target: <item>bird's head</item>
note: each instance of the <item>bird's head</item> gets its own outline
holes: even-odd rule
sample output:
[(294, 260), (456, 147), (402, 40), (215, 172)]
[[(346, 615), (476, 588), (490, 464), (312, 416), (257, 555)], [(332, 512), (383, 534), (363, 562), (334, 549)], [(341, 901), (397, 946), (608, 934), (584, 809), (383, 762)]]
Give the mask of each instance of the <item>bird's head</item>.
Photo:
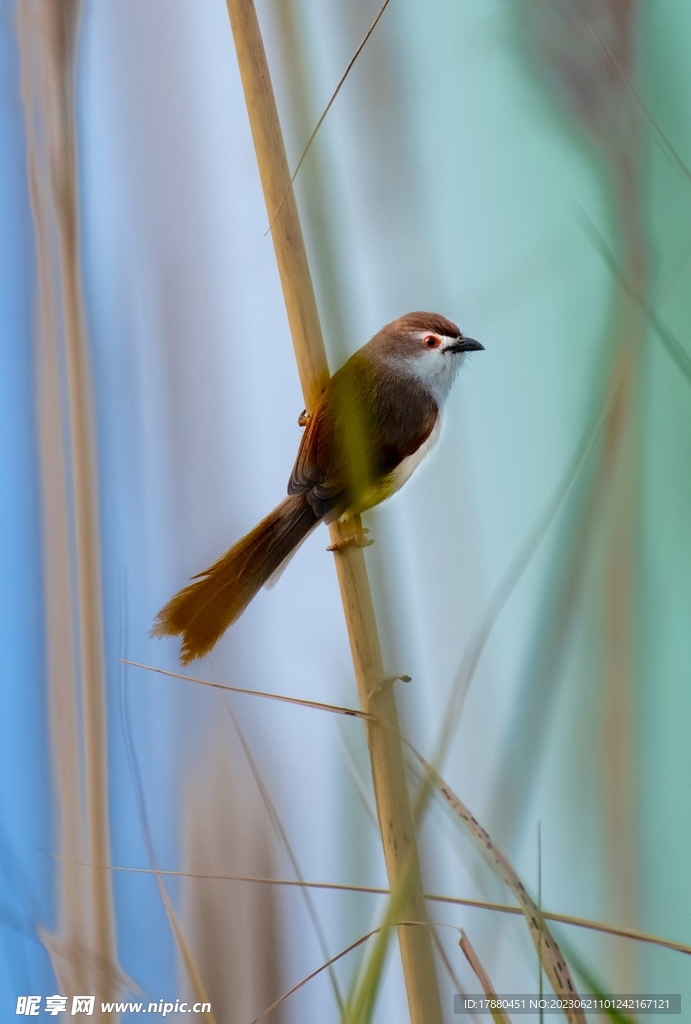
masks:
[(464, 335), (453, 322), (438, 314), (423, 312), (411, 312), (386, 325), (372, 338), (367, 347), (371, 356), (386, 363), (391, 372), (399, 372), (414, 376), (420, 384), (432, 393), (440, 406), (448, 393), (467, 352), (483, 350), (484, 346), (475, 340)]

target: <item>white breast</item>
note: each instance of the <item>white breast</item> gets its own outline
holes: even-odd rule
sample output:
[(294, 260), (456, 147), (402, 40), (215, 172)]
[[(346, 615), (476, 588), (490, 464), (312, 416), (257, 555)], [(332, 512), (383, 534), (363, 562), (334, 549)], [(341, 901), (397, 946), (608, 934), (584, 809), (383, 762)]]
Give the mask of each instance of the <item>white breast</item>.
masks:
[(393, 494), (405, 484), (419, 464), (434, 446), (438, 440), (441, 429), (442, 417), (440, 412), (429, 436), (417, 450), (406, 458), (395, 468), (390, 477), (391, 487), (390, 493)]

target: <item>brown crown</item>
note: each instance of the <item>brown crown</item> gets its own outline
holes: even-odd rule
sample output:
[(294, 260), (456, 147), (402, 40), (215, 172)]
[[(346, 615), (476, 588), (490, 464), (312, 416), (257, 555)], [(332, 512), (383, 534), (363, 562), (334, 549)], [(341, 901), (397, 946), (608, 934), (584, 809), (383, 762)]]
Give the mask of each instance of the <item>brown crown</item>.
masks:
[(385, 329), (396, 333), (405, 332), (430, 331), (447, 337), (456, 338), (461, 337), (461, 332), (456, 324), (439, 314), (421, 311), (415, 311), (407, 314), (390, 323)]

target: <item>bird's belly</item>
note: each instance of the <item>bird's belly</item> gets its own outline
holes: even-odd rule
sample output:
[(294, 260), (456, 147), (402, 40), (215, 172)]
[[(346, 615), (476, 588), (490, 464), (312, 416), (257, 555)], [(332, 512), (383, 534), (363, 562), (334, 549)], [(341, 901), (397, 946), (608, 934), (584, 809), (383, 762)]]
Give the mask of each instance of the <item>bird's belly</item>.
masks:
[(348, 510), (340, 519), (344, 520), (376, 506), (390, 497), (395, 493), (405, 484), (419, 464), (434, 446), (438, 440), (441, 428), (441, 414), (439, 414), (430, 435), (416, 451), (402, 460), (392, 472), (369, 484), (365, 490), (358, 496), (357, 507)]
[(425, 442), (413, 453), (402, 461), (389, 476), (392, 486), (389, 496), (397, 491), (405, 484), (419, 464), (435, 445), (439, 437), (442, 417), (438, 414), (434, 427)]

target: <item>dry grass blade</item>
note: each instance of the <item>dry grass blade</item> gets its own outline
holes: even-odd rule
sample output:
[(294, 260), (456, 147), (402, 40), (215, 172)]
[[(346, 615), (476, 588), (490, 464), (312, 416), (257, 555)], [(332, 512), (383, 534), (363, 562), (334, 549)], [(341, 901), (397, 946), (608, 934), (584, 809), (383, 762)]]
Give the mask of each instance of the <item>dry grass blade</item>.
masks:
[[(154, 868), (153, 872), (155, 876), (156, 883), (176, 944), (179, 953), (196, 999), (199, 1003), (211, 1004), (200, 974), (193, 956), (179, 923), (166, 889), (160, 872)], [(203, 1014), (209, 1024), (216, 1024), (213, 1013), (210, 1009)]]
[(76, 978), (88, 978), (87, 984), (94, 984), (97, 991), (130, 992), (141, 995), (142, 991), (137, 983), (109, 960), (105, 961), (94, 954), (90, 944), (77, 941), (59, 939), (40, 926), (37, 931), (40, 941), (46, 946), (60, 989), (63, 985), (63, 979), (73, 987)]
[[(484, 993), (488, 999), (495, 999), (497, 994), (488, 975), (475, 951), (467, 937), (466, 933), (462, 929), (459, 945), (481, 985)], [(490, 1010), (492, 1018), (496, 1024), (511, 1024), (510, 1017), (500, 1009), (494, 1008)]]
[[(618, 927), (593, 920), (542, 910), (542, 919), (633, 941), (655, 945), (691, 956), (691, 945), (679, 942), (634, 929)], [(426, 899), (431, 902), (441, 902), (518, 916), (523, 914), (523, 910), (513, 906), (463, 898), (432, 894), (427, 894)]]
[(271, 231), (275, 222), (292, 187), (316, 136), (354, 65), (377, 25), (390, 1), (384, 0), (383, 4), (360, 44), (352, 57), (308, 140), (291, 177), (289, 185), (280, 202), (267, 231)]
[(286, 703), (358, 718), (371, 719), (373, 716), (359, 710), (318, 702), (260, 691), (252, 690), (200, 679), (179, 673), (120, 658), (122, 663), (152, 672), (187, 681), (228, 692), (244, 694)]
[(251, 1024), (257, 1024), (289, 997), (326, 969), (331, 968), (336, 962), (349, 953), (357, 948), (378, 932), (381, 929), (375, 929), (360, 938), (337, 954), (332, 958), (300, 981), (263, 1012), (260, 1017), (255, 1019)]
[[(300, 887), (388, 896), (391, 892), (386, 888), (361, 886), (327, 882), (207, 873), (133, 867), (113, 865), (110, 870), (116, 872), (147, 874), (159, 874), (163, 876), (227, 881), (290, 887)], [(596, 921), (542, 910), (543, 919), (631, 940), (655, 945), (691, 956), (691, 945), (632, 929), (621, 928)], [(484, 910), (517, 916), (524, 914), (520, 908), (509, 905), (439, 894), (426, 894), (425, 899), (429, 901)], [(75, 862), (82, 866), (89, 866), (81, 862)], [(51, 854), (57, 860), (63, 859)]]
[[(477, 821), (468, 809), (428, 762), (411, 747), (413, 752), (427, 774), (452, 810), (464, 824), (468, 833), (483, 856), (495, 872), (507, 885), (519, 903), (541, 963), (556, 994), (567, 997), (574, 996), (577, 991), (559, 947), (545, 923), (545, 915), (530, 897), (516, 872), (508, 860), (495, 845), (486, 831)], [(581, 1010), (564, 1010), (565, 1015), (570, 1024), (585, 1024), (585, 1016)]]
[[(264, 194), (291, 333), (307, 411), (313, 411), (329, 375), (316, 301), (287, 161), (268, 65), (253, 0), (226, 0)], [(367, 735), (381, 837), (392, 894), (406, 884), (399, 920), (426, 921), (426, 907), (392, 683), (387, 682), (363, 550), (351, 546), (337, 551), (335, 561), (362, 711), (378, 719), (367, 723)], [(440, 1024), (443, 1020), (431, 937), (428, 926), (397, 929), (412, 1024)], [(332, 543), (339, 546), (345, 535), (340, 524), (330, 525)]]

